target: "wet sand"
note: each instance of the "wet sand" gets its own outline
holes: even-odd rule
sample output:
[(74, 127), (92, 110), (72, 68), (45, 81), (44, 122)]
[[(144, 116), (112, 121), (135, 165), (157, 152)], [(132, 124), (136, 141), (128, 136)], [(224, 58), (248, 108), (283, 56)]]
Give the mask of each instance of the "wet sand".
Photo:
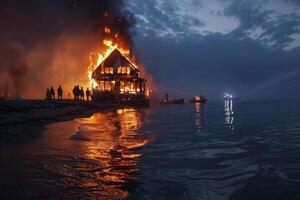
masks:
[(120, 105), (112, 104), (98, 104), (91, 102), (85, 102), (69, 100), (57, 101), (31, 100), (4, 100), (0, 102), (0, 145), (4, 145), (21, 144), (25, 143), (38, 136), (39, 136), (48, 124), (56, 122), (71, 120), (75, 118), (90, 117), (93, 113), (98, 112), (103, 112), (112, 110), (120, 107)]

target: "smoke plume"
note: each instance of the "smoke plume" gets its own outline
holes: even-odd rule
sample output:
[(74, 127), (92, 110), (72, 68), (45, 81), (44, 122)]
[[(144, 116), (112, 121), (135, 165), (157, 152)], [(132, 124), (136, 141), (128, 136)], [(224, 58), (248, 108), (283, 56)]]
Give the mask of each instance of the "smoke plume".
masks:
[(133, 14), (123, 10), (123, 0), (54, 0), (50, 1), (46, 0), (29, 0), (25, 1), (17, 0), (12, 0), (1, 3), (0, 14), (0, 21), (1, 25), (0, 30), (0, 92), (10, 94), (13, 96), (20, 96), (24, 98), (43, 98), (46, 88), (51, 86), (56, 87), (62, 85), (67, 96), (73, 85), (78, 84), (88, 88), (87, 67), (89, 63), (90, 52), (97, 52), (101, 46), (101, 38), (104, 37), (103, 33), (104, 27), (110, 27), (113, 32), (117, 34), (131, 49), (133, 46), (132, 34), (131, 29), (135, 22)]

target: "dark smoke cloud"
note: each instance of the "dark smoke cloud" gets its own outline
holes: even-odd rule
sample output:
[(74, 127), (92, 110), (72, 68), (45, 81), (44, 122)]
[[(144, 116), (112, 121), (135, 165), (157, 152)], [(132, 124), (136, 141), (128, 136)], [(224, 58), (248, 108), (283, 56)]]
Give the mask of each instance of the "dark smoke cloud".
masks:
[(15, 93), (17, 96), (21, 96), (23, 91), (25, 90), (25, 84), (24, 79), (26, 78), (28, 70), (28, 67), (26, 63), (17, 63), (16, 65), (11, 68), (9, 72), (13, 83), (15, 88)]
[[(101, 37), (103, 37), (103, 28), (108, 25), (114, 32), (118, 33), (121, 37), (128, 45), (132, 46), (131, 29), (135, 21), (133, 14), (123, 10), (123, 0), (28, 0), (11, 0), (9, 1), (1, 2), (0, 13), (0, 92), (9, 87), (11, 91), (15, 96), (20, 95), (24, 97), (32, 98), (43, 97), (45, 88), (51, 85), (55, 86), (62, 85), (67, 89), (71, 88), (73, 84), (80, 84), (87, 86), (88, 82), (87, 77), (87, 68), (89, 61), (89, 56), (90, 52), (94, 51), (99, 47)], [(109, 17), (104, 17), (105, 12), (109, 13)]]

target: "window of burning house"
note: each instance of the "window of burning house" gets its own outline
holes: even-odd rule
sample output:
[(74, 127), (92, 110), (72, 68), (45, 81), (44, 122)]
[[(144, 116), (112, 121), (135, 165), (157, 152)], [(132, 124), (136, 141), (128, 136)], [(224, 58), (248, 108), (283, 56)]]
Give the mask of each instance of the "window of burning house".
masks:
[(136, 82), (136, 89), (137, 87), (136, 91), (138, 92), (141, 92), (141, 83), (140, 82)]
[(132, 92), (131, 87), (131, 82), (125, 81), (121, 81), (120, 84), (120, 91), (123, 93), (128, 93)]
[(120, 84), (120, 92), (123, 93), (128, 93), (135, 94), (145, 90), (143, 88), (143, 83), (135, 81), (121, 81)]
[(109, 81), (105, 81), (104, 83), (105, 89), (105, 91), (111, 91), (112, 89), (111, 83)]
[(104, 91), (105, 90), (104, 81), (100, 81), (99, 85), (100, 91)]
[(131, 83), (129, 82), (125, 82), (125, 92), (129, 93), (130, 91), (130, 87)]
[[(113, 67), (103, 67), (104, 69), (103, 70), (105, 74), (113, 74), (114, 70)], [(102, 71), (101, 72), (102, 74)]]
[(100, 89), (100, 91), (113, 91), (115, 87), (115, 81), (100, 81), (99, 85)]
[(135, 88), (136, 84), (135, 82), (131, 82), (130, 85), (130, 92), (136, 92), (136, 86)]
[(118, 68), (118, 74), (128, 74), (128, 76), (131, 72), (131, 68), (129, 67), (122, 67), (122, 66)]
[(101, 68), (100, 73), (103, 74), (105, 73), (105, 69), (102, 65), (101, 67), (100, 70)]
[(130, 67), (126, 67), (126, 74), (130, 75), (131, 71)]
[(120, 81), (120, 92), (124, 93), (125, 91), (125, 82), (124, 81)]

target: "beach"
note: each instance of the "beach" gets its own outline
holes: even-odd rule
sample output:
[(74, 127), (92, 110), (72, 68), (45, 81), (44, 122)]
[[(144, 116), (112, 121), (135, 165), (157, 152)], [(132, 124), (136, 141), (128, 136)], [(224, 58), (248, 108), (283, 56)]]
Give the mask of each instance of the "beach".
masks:
[(57, 122), (71, 120), (75, 118), (79, 118), (90, 117), (93, 113), (103, 111), (108, 111), (120, 107), (120, 105), (112, 104), (98, 104), (91, 102), (84, 101), (64, 100), (60, 101), (30, 100), (2, 100), (0, 103), (0, 144), (2, 145), (21, 144), (28, 141), (38, 136), (45, 128), (49, 124)]

